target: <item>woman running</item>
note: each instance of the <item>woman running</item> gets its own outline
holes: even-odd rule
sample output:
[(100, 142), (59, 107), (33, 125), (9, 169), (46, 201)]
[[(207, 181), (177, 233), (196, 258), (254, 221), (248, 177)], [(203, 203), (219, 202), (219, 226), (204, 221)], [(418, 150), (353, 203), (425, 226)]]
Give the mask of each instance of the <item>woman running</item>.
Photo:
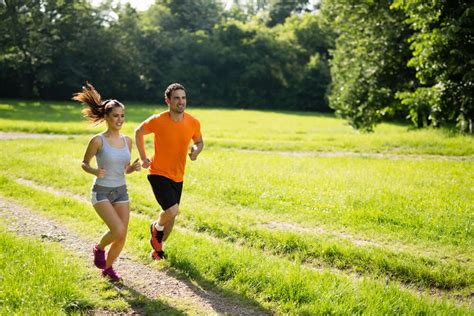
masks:
[[(93, 247), (94, 263), (97, 268), (102, 269), (102, 275), (115, 283), (122, 279), (112, 266), (122, 250), (126, 239), (129, 219), (129, 198), (125, 179), (125, 175), (141, 169), (138, 159), (130, 165), (132, 141), (129, 137), (119, 134), (124, 122), (125, 108), (121, 102), (113, 99), (102, 101), (101, 96), (90, 83), (86, 83), (81, 92), (75, 93), (72, 99), (81, 102), (85, 107), (82, 111), (83, 115), (95, 125), (105, 121), (107, 126), (105, 131), (92, 137), (86, 149), (82, 163), (82, 170), (95, 176), (91, 191), (91, 201), (97, 213), (109, 228), (98, 243)], [(95, 155), (98, 168), (91, 167), (90, 162)], [(110, 245), (106, 256), (105, 249)]]

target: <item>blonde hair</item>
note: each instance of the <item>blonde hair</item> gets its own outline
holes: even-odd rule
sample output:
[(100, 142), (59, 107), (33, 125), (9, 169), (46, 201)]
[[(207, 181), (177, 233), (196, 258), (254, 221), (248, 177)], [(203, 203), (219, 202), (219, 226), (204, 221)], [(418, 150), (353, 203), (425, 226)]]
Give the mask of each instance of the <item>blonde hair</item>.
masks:
[(80, 102), (86, 107), (81, 111), (83, 116), (94, 124), (97, 125), (104, 121), (107, 114), (111, 112), (114, 107), (120, 107), (125, 108), (122, 103), (114, 99), (110, 99), (103, 101), (102, 100), (100, 95), (94, 87), (93, 85), (86, 81), (86, 85), (82, 87), (82, 91), (73, 94), (72, 100)]

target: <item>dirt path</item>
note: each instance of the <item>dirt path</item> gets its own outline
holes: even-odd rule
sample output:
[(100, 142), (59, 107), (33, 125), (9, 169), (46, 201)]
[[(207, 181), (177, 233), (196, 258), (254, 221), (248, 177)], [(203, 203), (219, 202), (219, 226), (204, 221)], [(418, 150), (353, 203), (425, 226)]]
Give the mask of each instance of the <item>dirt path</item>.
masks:
[[(211, 291), (207, 291), (186, 280), (179, 279), (168, 273), (159, 270), (134, 261), (124, 252), (114, 265), (124, 278), (124, 286), (142, 295), (151, 300), (158, 298), (165, 298), (165, 303), (176, 302), (179, 310), (187, 306), (193, 311), (206, 315), (220, 314), (233, 315), (268, 315), (264, 311), (244, 305), (229, 298), (223, 297)], [(93, 268), (91, 246), (94, 244), (94, 240), (80, 236), (52, 220), (30, 211), (19, 205), (4, 198), (0, 198), (0, 218), (8, 230), (20, 235), (46, 239), (58, 242), (65, 248), (76, 253), (90, 263)], [(132, 314), (141, 313), (141, 310), (132, 310), (128, 313)], [(98, 314), (107, 312), (102, 311)]]

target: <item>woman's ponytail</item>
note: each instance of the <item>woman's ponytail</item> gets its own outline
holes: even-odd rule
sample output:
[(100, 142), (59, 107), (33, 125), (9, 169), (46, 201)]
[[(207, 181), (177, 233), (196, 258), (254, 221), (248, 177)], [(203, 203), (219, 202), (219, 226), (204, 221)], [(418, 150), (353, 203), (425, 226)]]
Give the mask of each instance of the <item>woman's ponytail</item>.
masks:
[(103, 102), (100, 95), (94, 87), (93, 85), (86, 81), (86, 85), (82, 87), (82, 92), (74, 93), (72, 99), (76, 101), (81, 102), (85, 107), (82, 111), (84, 117), (97, 125), (103, 121), (106, 113), (105, 108), (106, 102)]

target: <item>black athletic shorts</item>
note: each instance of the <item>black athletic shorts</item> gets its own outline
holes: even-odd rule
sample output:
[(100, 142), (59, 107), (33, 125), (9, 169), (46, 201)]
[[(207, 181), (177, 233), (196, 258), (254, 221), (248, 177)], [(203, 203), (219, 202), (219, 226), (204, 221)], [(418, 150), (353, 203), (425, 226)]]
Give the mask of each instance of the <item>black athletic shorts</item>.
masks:
[(183, 182), (176, 182), (166, 177), (158, 175), (150, 174), (147, 176), (150, 183), (157, 201), (160, 205), (163, 210), (166, 210), (176, 204), (180, 204), (181, 194), (182, 194)]

